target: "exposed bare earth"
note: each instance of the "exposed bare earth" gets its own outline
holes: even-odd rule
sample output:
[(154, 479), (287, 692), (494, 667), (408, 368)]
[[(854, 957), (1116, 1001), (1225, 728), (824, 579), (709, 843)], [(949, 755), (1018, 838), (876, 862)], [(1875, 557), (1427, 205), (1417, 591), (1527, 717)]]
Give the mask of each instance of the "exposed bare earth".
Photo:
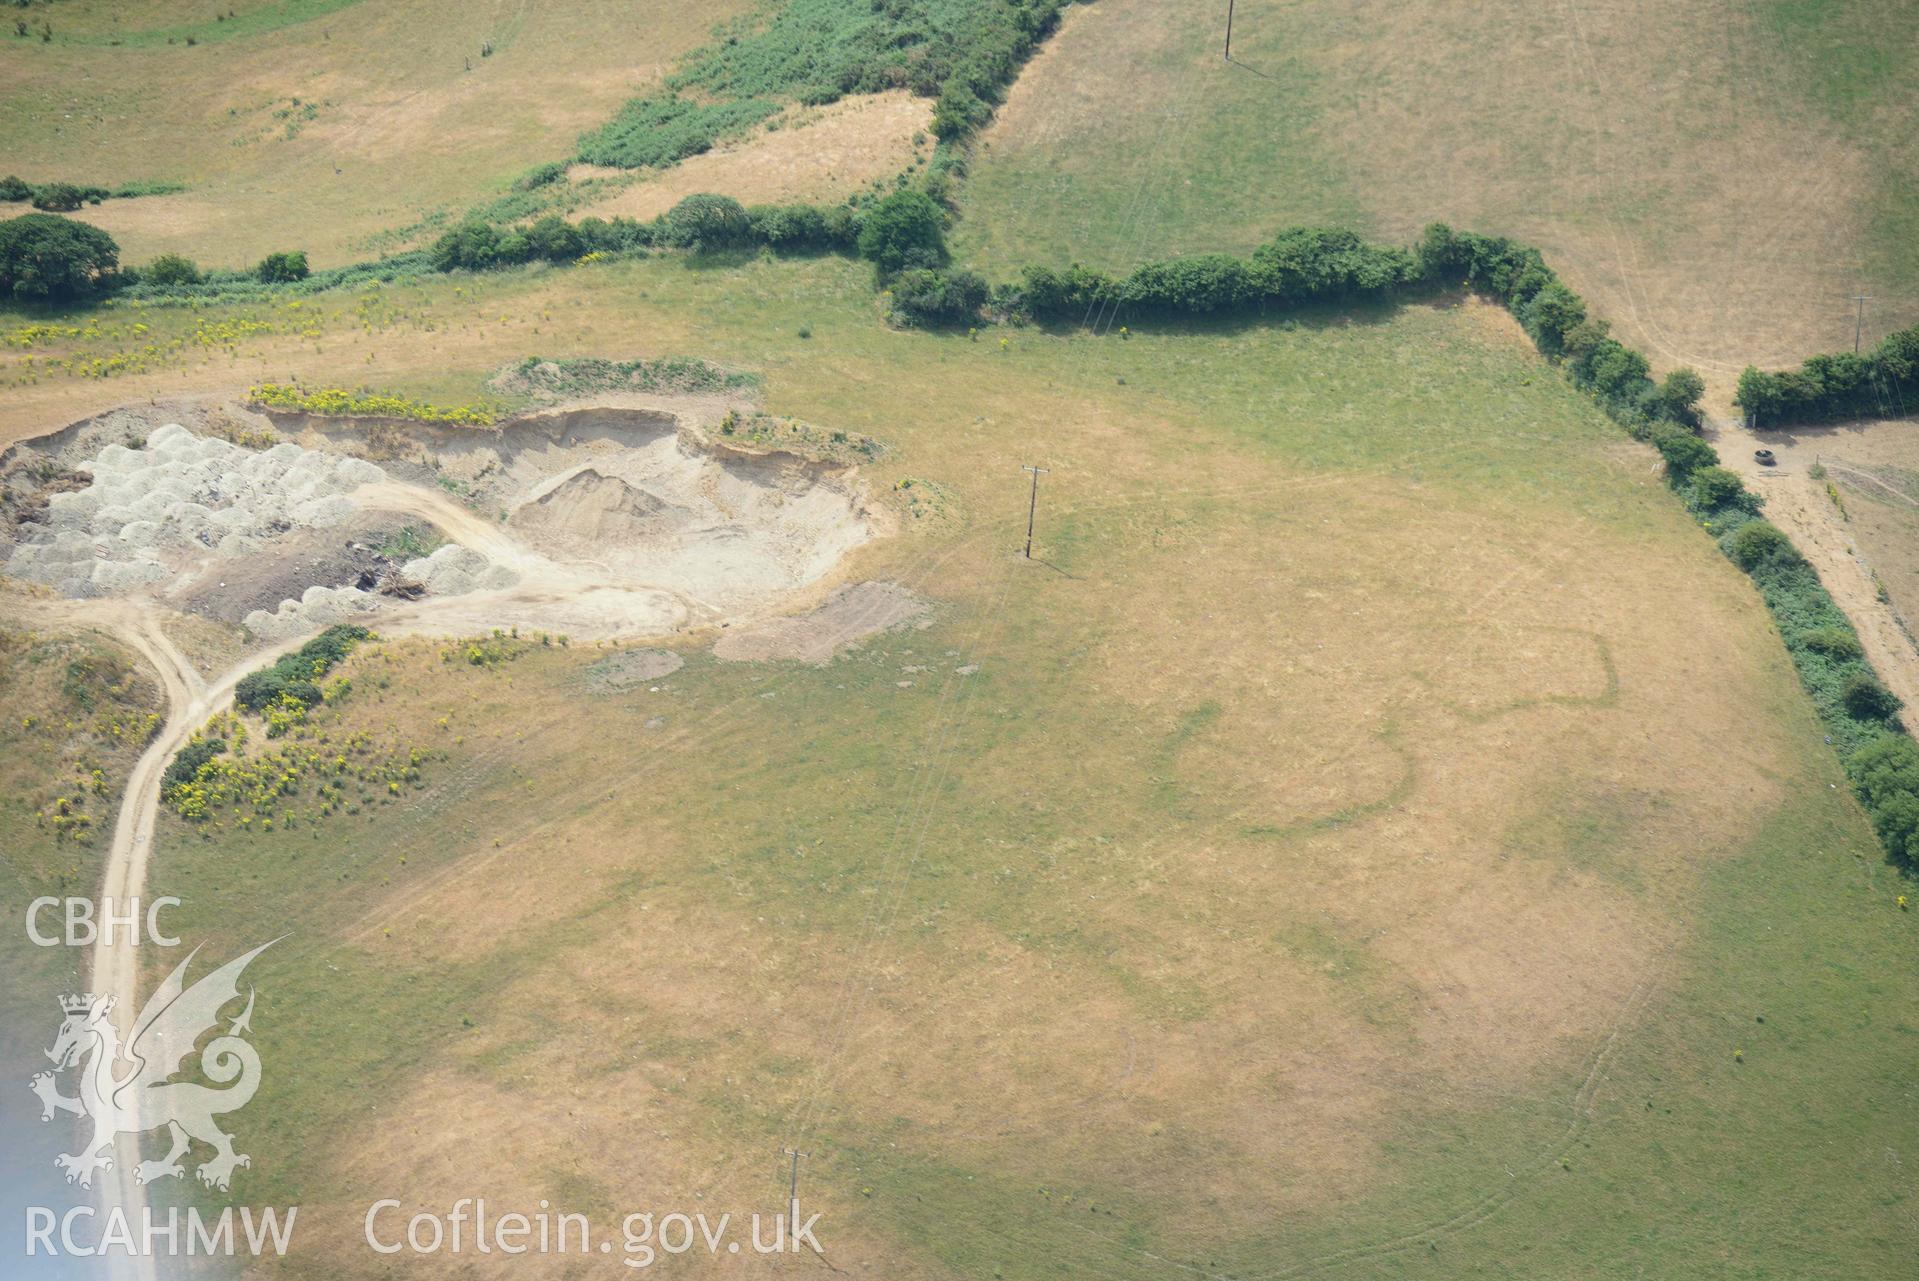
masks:
[(764, 620), (729, 630), (714, 646), (715, 656), (730, 661), (794, 661), (821, 665), (868, 637), (897, 628), (927, 623), (931, 608), (908, 587), (888, 582), (865, 582), (837, 588), (824, 602), (806, 613)]

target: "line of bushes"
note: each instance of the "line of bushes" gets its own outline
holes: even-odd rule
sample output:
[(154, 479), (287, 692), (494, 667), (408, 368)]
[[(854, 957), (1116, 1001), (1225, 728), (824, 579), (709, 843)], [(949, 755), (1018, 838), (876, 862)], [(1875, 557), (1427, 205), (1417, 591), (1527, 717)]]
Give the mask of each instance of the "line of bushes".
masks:
[(572, 397), (617, 390), (669, 391), (677, 394), (740, 391), (758, 387), (759, 379), (751, 373), (730, 370), (696, 358), (665, 357), (660, 359), (620, 361), (592, 357), (557, 359), (529, 356), (517, 364), (499, 385), (517, 391), (554, 397)]
[(1750, 576), (1773, 617), (1799, 677), (1831, 739), (1854, 790), (1891, 860), (1908, 871), (1919, 868), (1919, 747), (1895, 719), (1902, 703), (1880, 680), (1868, 662), (1854, 626), (1783, 531), (1758, 515), (1760, 504), (1735, 473), (1720, 466), (1715, 450), (1697, 437), (1666, 430), (1651, 438), (1666, 460), (1668, 482), (1719, 541), (1723, 553)]
[(1655, 386), (1644, 355), (1607, 336), (1604, 324), (1589, 318), (1584, 302), (1546, 266), (1537, 251), (1509, 240), (1458, 234), (1438, 224), (1428, 228), (1417, 250), (1425, 276), (1436, 281), (1456, 280), (1503, 303), (1523, 324), (1541, 351), (1639, 439), (1648, 440), (1664, 458), (1668, 483), (1717, 539), (1723, 553), (1750, 576), (1780, 631), (1791, 660), (1891, 861), (1909, 872), (1919, 867), (1919, 747), (1896, 719), (1901, 703), (1872, 670), (1853, 625), (1784, 532), (1759, 516), (1761, 502), (1694, 431), (1703, 384), (1692, 370), (1677, 369)]
[(15, 175), (0, 176), (0, 202), (29, 203), (36, 209), (53, 212), (72, 212), (87, 204), (97, 205), (110, 198), (124, 199), (186, 191), (186, 184), (160, 181), (145, 181), (122, 184), (112, 188), (59, 181), (41, 184), (29, 183)]
[(854, 252), (875, 262), (883, 273), (942, 264), (947, 260), (941, 208), (921, 191), (906, 190), (893, 193), (862, 210), (848, 206), (820, 207), (801, 203), (747, 206), (730, 197), (709, 193), (691, 194), (659, 217), (644, 222), (624, 217), (589, 217), (573, 224), (555, 212), (518, 228), (472, 219), (442, 234), (427, 253), (437, 270), (486, 270), (535, 261), (568, 263), (598, 254), (615, 255), (661, 248), (681, 248), (704, 254), (762, 247), (781, 253)]
[[(211, 299), (258, 293), (260, 286), (298, 285), (312, 277), (304, 251), (273, 252), (248, 271), (202, 271), (193, 261), (177, 254), (161, 254), (143, 268), (121, 265), (118, 244), (106, 231), (79, 220), (36, 212), (0, 222), (0, 301), (65, 303), (105, 294), (158, 299)], [(397, 260), (339, 269), (314, 282), (313, 288), (330, 288), (378, 273), (391, 273)]]
[(1798, 369), (1770, 372), (1747, 366), (1738, 381), (1735, 402), (1758, 427), (1771, 427), (1849, 419), (1905, 416), (1919, 409), (1919, 325), (1890, 334), (1868, 354), (1842, 353), (1811, 356)]

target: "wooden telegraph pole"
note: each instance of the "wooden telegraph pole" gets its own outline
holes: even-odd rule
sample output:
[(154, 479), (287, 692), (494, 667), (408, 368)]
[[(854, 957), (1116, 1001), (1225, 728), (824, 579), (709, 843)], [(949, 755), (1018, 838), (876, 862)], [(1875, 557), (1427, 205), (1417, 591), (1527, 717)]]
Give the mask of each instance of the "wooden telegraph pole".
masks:
[(1032, 559), (1032, 547), (1036, 509), (1038, 480), (1040, 475), (1047, 473), (1050, 469), (1023, 465), (1022, 470), (1032, 474), (1031, 492), (1029, 500), (1029, 516), (1024, 555), (1026, 559)]
[(1870, 300), (1871, 296), (1863, 295), (1855, 295), (1852, 299), (1857, 305), (1855, 336), (1855, 354), (1860, 353), (1863, 325), (1863, 308), (1864, 302)]

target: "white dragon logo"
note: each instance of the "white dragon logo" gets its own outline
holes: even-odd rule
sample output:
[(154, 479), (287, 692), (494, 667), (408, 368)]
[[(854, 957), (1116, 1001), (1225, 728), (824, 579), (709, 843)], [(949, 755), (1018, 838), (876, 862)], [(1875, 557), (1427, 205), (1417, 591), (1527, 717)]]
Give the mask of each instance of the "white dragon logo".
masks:
[[(234, 1151), (232, 1138), (216, 1125), (213, 1117), (237, 1111), (251, 1100), (260, 1082), (260, 1059), (242, 1034), (249, 1031), (255, 997), (249, 988), (245, 1010), (200, 1052), (200, 1069), (209, 1080), (228, 1088), (216, 1089), (193, 1081), (171, 1082), (206, 1031), (217, 1029), (221, 1009), (239, 997), (238, 977), (268, 942), (186, 987), (184, 974), (199, 949), (188, 955), (145, 1002), (123, 1052), (118, 1029), (109, 1017), (115, 1002), (113, 996), (90, 994), (60, 998), (65, 1020), (48, 1055), (60, 1072), (81, 1065), (77, 1098), (59, 1094), (54, 1072), (40, 1072), (29, 1083), (42, 1102), (44, 1122), (60, 1111), (92, 1119), (94, 1134), (76, 1153), (55, 1158), (69, 1182), (88, 1187), (96, 1170), (112, 1170), (115, 1137), (167, 1126), (173, 1147), (161, 1161), (140, 1161), (134, 1173), (141, 1184), (183, 1174), (180, 1158), (188, 1153), (190, 1138), (214, 1147), (216, 1154), (197, 1169), (201, 1182), (225, 1192), (236, 1167), (250, 1166), (250, 1157)], [(115, 1071), (121, 1062), (131, 1065), (123, 1074)]]

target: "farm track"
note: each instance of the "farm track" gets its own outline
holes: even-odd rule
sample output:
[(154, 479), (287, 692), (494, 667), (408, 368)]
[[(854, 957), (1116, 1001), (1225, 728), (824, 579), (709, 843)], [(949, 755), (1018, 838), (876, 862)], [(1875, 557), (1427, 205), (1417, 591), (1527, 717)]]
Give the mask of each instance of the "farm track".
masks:
[[(1910, 731), (1919, 705), (1919, 651), (1888, 599), (1883, 598), (1874, 574), (1853, 535), (1808, 471), (1817, 458), (1816, 445), (1772, 435), (1760, 436), (1733, 419), (1712, 421), (1709, 433), (1720, 454), (1765, 501), (1764, 515), (1787, 532), (1800, 553), (1815, 567), (1828, 591), (1856, 628), (1871, 664), (1908, 709), (1900, 715)], [(1767, 467), (1754, 460), (1755, 449), (1771, 448), (1777, 460)], [(1872, 479), (1852, 469), (1825, 463), (1858, 479)], [(1911, 498), (1891, 490), (1899, 500), (1911, 505)]]
[[(98, 628), (124, 642), (144, 659), (161, 683), (167, 710), (161, 729), (137, 759), (128, 776), (101, 879), (101, 897), (124, 903), (145, 897), (165, 767), (198, 726), (227, 706), (239, 681), (248, 673), (297, 648), (320, 629), (253, 651), (219, 675), (204, 678), (160, 626), (166, 610), (158, 604), (122, 599), (33, 601), (24, 610), (28, 617), (47, 624)], [(534, 570), (534, 584), (490, 592), (428, 600), (389, 610), (377, 616), (382, 625), (413, 632), (432, 631), (441, 620), (456, 630), (470, 626), (476, 606), (507, 612), (514, 604), (536, 608), (589, 596), (634, 592), (635, 585), (589, 565), (559, 564), (528, 550), (509, 534), (435, 494), (397, 481), (363, 489), (359, 496), (386, 509), (435, 522), (469, 546), (518, 570)], [(129, 1029), (140, 1008), (140, 956), (130, 940), (96, 942), (88, 959), (89, 990), (112, 995), (122, 1026)], [(118, 1207), (135, 1224), (146, 1205), (145, 1190), (134, 1178), (135, 1161), (115, 1158), (97, 1194), (102, 1212)], [(110, 1256), (114, 1281), (159, 1281), (160, 1273), (153, 1256)], [(678, 593), (669, 593), (686, 605), (688, 615), (696, 609)]]

